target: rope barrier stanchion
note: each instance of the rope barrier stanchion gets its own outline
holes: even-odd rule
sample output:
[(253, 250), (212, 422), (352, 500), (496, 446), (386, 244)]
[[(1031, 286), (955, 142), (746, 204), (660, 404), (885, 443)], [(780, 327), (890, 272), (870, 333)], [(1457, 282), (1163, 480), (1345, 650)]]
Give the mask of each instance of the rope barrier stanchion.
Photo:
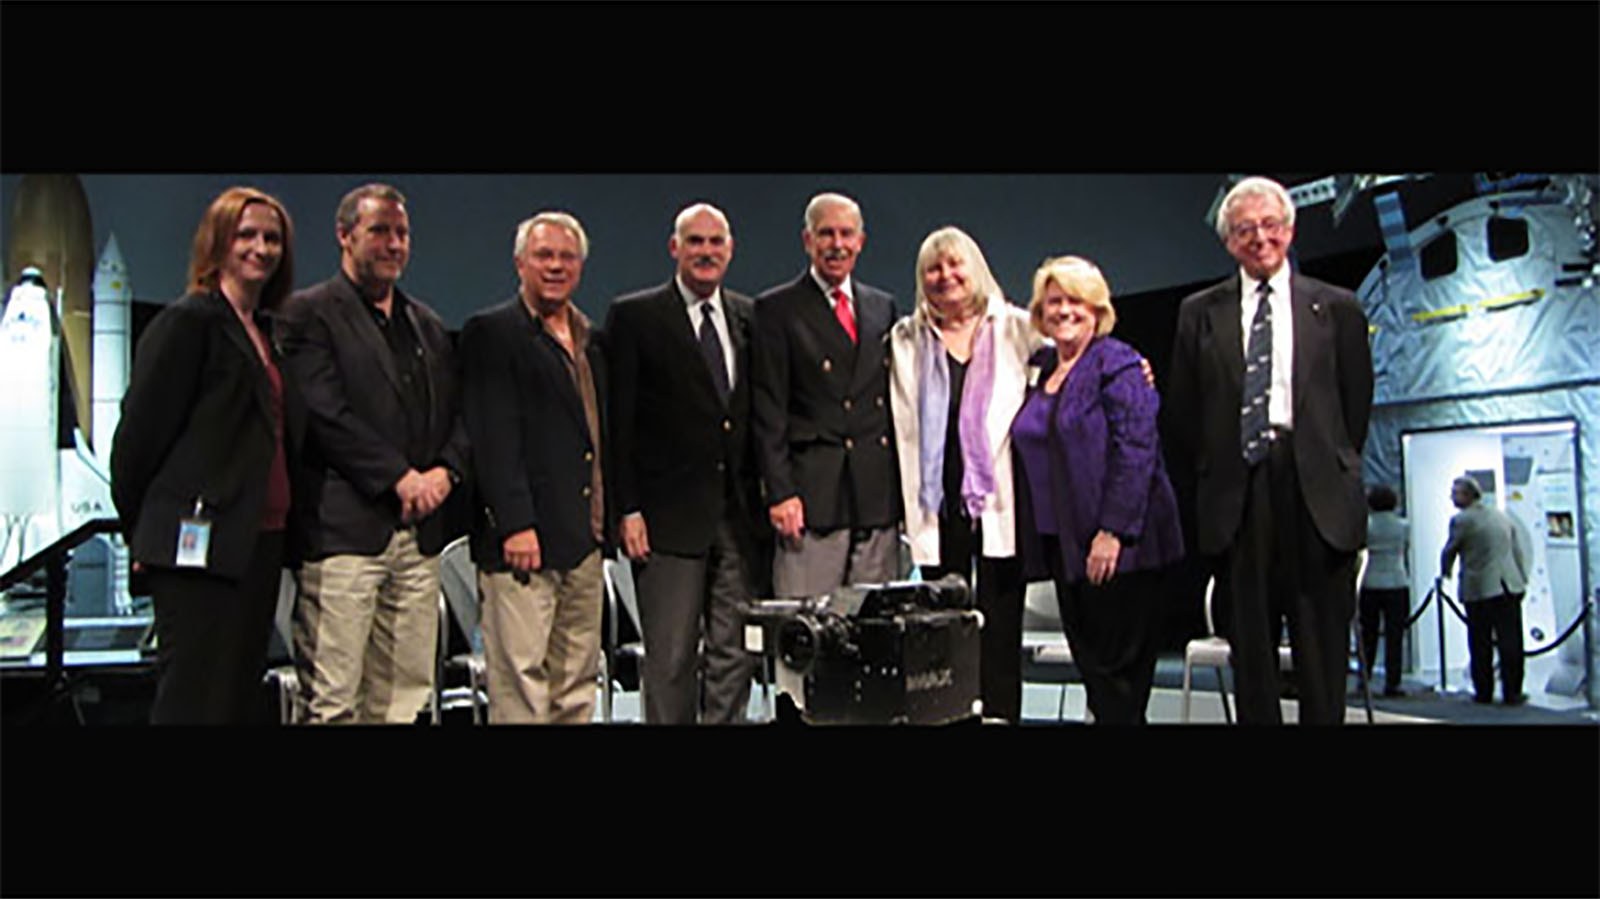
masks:
[(1420, 619), (1436, 595), (1435, 590), (1430, 589), (1423, 601), (1418, 607), (1404, 623), (1401, 627), (1402, 631), (1409, 630), (1413, 624)]
[(1541, 655), (1557, 648), (1577, 631), (1579, 627), (1584, 625), (1593, 607), (1593, 601), (1587, 599), (1577, 618), (1572, 622), (1556, 640), (1542, 647), (1532, 650), (1524, 650), (1524, 657), (1530, 657)]
[[(1585, 678), (1585, 694), (1591, 713), (1600, 708), (1600, 691), (1597, 691), (1594, 652), (1593, 615), (1586, 612), (1583, 616), (1584, 645), (1583, 649)], [(1595, 599), (1600, 599), (1600, 588), (1595, 589)]]
[(1440, 597), (1443, 602), (1448, 605), (1452, 612), (1463, 625), (1468, 624), (1468, 617), (1464, 609), (1456, 605), (1454, 601), (1448, 594), (1441, 591)]
[[(1437, 637), (1439, 649), (1438, 654), (1440, 669), (1440, 694), (1444, 696), (1448, 691), (1447, 663), (1446, 651), (1443, 602), (1440, 602), (1436, 610)], [(1442, 596), (1442, 577), (1436, 577), (1430, 596)]]

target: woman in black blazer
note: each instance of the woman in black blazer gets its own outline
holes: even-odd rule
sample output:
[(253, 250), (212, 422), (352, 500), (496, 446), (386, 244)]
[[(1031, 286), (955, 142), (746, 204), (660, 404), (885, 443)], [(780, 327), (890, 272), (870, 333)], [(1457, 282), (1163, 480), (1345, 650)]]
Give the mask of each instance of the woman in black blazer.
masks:
[(256, 721), (263, 706), (259, 687), (279, 589), (291, 495), (289, 473), (304, 430), (305, 410), (297, 392), (284, 378), (271, 338), (270, 312), (288, 295), (292, 281), (292, 222), (279, 200), (252, 188), (234, 186), (215, 198), (195, 232), (187, 295), (166, 307), (151, 323), (139, 343), (112, 450), (112, 492), (130, 547), (136, 575), (143, 575), (154, 599), (159, 676), (151, 723), (238, 723)]

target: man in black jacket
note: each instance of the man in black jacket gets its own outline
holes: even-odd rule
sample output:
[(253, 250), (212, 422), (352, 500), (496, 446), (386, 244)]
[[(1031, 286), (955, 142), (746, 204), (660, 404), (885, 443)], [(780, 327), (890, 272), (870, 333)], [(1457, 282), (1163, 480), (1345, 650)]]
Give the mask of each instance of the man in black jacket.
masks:
[(645, 649), (643, 672), (644, 717), (647, 723), (694, 724), (699, 710), (696, 679), (702, 638), (705, 646), (704, 722), (735, 723), (744, 719), (753, 667), (743, 645), (743, 607), (750, 597), (750, 563), (756, 556), (750, 512), (759, 505), (748, 431), (749, 418), (752, 299), (722, 286), (734, 250), (731, 229), (723, 211), (701, 202), (679, 213), (667, 249), (678, 265), (674, 279), (662, 285), (616, 298), (609, 308), (607, 326), (613, 502), (620, 515), (621, 546), (633, 563)]
[(1235, 276), (1186, 298), (1180, 306), (1166, 408), (1173, 413), (1169, 432), (1195, 469), (1198, 550), (1220, 558), (1219, 585), (1223, 584), (1241, 724), (1280, 724), (1278, 644), (1282, 626), (1287, 625), (1299, 695), (1299, 721), (1304, 724), (1338, 724), (1344, 721), (1349, 625), (1355, 606), (1355, 555), (1367, 537), (1361, 454), (1370, 418), (1373, 378), (1366, 320), (1358, 299), (1349, 291), (1293, 272), (1287, 257), (1294, 235), (1294, 204), (1284, 187), (1268, 178), (1247, 178), (1228, 191), (1218, 212), (1217, 232), (1239, 267)]
[(410, 233), (405, 198), (392, 186), (370, 183), (349, 192), (337, 207), (336, 233), (341, 249), (341, 271), (325, 282), (292, 295), (281, 315), (287, 366), (304, 393), (310, 410), (310, 433), (296, 499), (301, 564), (294, 631), (295, 654), (310, 723), (413, 722), (433, 689), (438, 628), (439, 554), (448, 537), (440, 507), (466, 473), (468, 450), (459, 411), (457, 360), (440, 317), (396, 286), (409, 257)]
[(778, 539), (773, 567), (774, 591), (784, 597), (814, 596), (844, 584), (888, 581), (898, 574), (899, 481), (888, 400), (887, 332), (894, 319), (893, 296), (850, 277), (865, 240), (861, 210), (854, 200), (833, 192), (815, 196), (807, 206), (802, 239), (812, 265), (794, 281), (766, 291), (756, 303), (753, 430), (766, 487), (770, 519)]
[(589, 244), (579, 220), (564, 212), (542, 212), (520, 224), (513, 249), (520, 290), (507, 302), (474, 315), (463, 328), (460, 345), (464, 366), (464, 413), (472, 445), (478, 495), (472, 547), (479, 573), (491, 723), (589, 723), (592, 719), (598, 672), (602, 597), (602, 553), (607, 544), (606, 503), (601, 473), (605, 363), (599, 346), (590, 340), (590, 322), (573, 303)]

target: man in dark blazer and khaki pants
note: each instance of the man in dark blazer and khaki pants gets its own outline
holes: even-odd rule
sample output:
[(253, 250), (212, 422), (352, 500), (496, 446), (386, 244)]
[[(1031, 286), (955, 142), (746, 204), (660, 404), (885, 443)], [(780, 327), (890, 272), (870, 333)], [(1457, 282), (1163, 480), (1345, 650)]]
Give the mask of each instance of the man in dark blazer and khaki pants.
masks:
[[(645, 649), (643, 664), (644, 720), (651, 724), (736, 723), (744, 719), (753, 671), (752, 657), (744, 650), (743, 610), (751, 595), (751, 564), (756, 558), (752, 511), (760, 508), (749, 431), (752, 299), (723, 287), (734, 249), (727, 215), (712, 205), (698, 202), (678, 214), (668, 248), (678, 267), (674, 278), (664, 285), (619, 297), (610, 306), (605, 330), (608, 355), (611, 493), (623, 549), (633, 564)], [(704, 708), (700, 708), (696, 677), (704, 640)]]
[(1370, 416), (1373, 378), (1365, 315), (1351, 292), (1291, 272), (1286, 258), (1294, 236), (1294, 207), (1284, 187), (1266, 178), (1248, 178), (1231, 188), (1218, 212), (1217, 231), (1241, 269), (1238, 275), (1185, 299), (1180, 308), (1167, 403), (1174, 439), (1195, 470), (1198, 547), (1202, 554), (1222, 557), (1219, 573), (1237, 682), (1240, 723), (1281, 724), (1277, 647), (1285, 620), (1290, 637), (1301, 724), (1343, 723), (1350, 619), (1354, 609), (1355, 555), (1366, 539), (1361, 455)]
[(755, 316), (754, 434), (766, 488), (770, 520), (778, 538), (773, 566), (773, 590), (781, 597), (814, 596), (845, 584), (888, 581), (898, 575), (899, 481), (888, 398), (887, 332), (895, 319), (892, 296), (851, 277), (866, 238), (859, 204), (838, 193), (823, 193), (808, 203), (802, 239), (812, 264), (796, 281), (768, 290), (757, 300)]
[(448, 538), (441, 506), (467, 474), (468, 451), (459, 409), (458, 369), (452, 343), (438, 315), (396, 285), (409, 258), (410, 230), (404, 195), (388, 184), (367, 184), (346, 193), (336, 212), (336, 233), (341, 249), (340, 271), (327, 281), (292, 295), (282, 314), (287, 365), (302, 386), (310, 411), (310, 432), (297, 495), (304, 561), (299, 570), (300, 595), (295, 614), (294, 647), (309, 723), (412, 723), (433, 690), (438, 638), (439, 557)]
[(572, 302), (587, 257), (588, 239), (579, 221), (568, 213), (539, 212), (519, 225), (513, 248), (520, 289), (509, 301), (472, 316), (459, 338), (464, 372), (464, 415), (472, 447), (477, 494), (472, 550), (479, 572), (490, 722), (583, 724), (592, 721), (599, 666), (603, 578), (601, 556), (608, 542), (607, 505), (602, 474), (605, 387), (603, 354), (586, 318)]

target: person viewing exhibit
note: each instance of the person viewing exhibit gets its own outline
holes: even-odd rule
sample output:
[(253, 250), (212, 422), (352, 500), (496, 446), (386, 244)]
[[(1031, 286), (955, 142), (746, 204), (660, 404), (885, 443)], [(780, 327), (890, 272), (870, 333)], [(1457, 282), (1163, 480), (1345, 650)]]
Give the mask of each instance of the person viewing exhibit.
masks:
[(1370, 682), (1375, 664), (1379, 633), (1383, 633), (1385, 679), (1383, 695), (1393, 698), (1404, 695), (1401, 685), (1403, 639), (1410, 607), (1409, 576), (1406, 565), (1409, 546), (1409, 522), (1397, 512), (1398, 498), (1394, 490), (1386, 485), (1378, 485), (1368, 492), (1369, 517), (1367, 527), (1368, 561), (1359, 593), (1359, 619), (1365, 669), (1361, 676)]
[(1484, 503), (1482, 489), (1474, 478), (1464, 475), (1453, 480), (1450, 500), (1460, 511), (1450, 520), (1448, 540), (1440, 556), (1440, 577), (1449, 578), (1457, 558), (1461, 559), (1460, 597), (1466, 606), (1470, 667), (1475, 703), (1490, 704), (1493, 698), (1495, 650), (1499, 656), (1503, 701), (1508, 705), (1520, 705), (1527, 701), (1522, 691), (1524, 656), (1521, 606), (1531, 568), (1531, 540), (1519, 523), (1507, 513)]

